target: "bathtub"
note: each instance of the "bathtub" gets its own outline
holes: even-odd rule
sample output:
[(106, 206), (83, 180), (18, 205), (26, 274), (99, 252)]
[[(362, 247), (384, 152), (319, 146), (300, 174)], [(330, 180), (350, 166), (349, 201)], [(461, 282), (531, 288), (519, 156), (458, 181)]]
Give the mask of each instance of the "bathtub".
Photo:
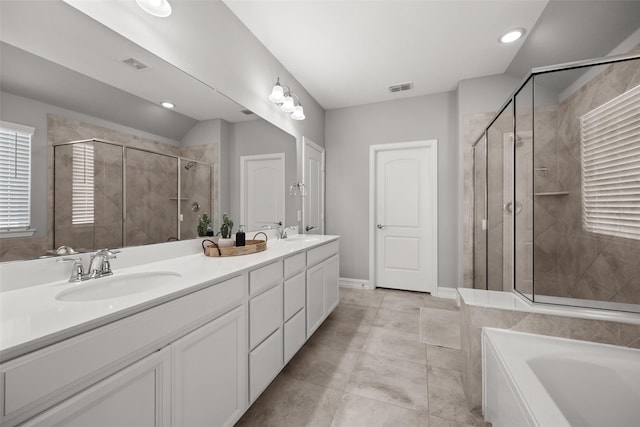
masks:
[(482, 334), (483, 412), (486, 420), (496, 427), (538, 426), (543, 427), (635, 427), (640, 425), (640, 350), (576, 340), (544, 336), (501, 329), (484, 328)]

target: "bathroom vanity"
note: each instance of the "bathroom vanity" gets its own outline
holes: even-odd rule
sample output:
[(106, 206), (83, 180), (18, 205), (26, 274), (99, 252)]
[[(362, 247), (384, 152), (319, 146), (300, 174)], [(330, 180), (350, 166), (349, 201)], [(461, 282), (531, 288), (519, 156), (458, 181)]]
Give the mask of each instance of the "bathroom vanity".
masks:
[(199, 253), (118, 269), (115, 263), (113, 277), (168, 270), (179, 275), (179, 279), (159, 287), (119, 297), (81, 301), (59, 301), (56, 297), (77, 287), (87, 286), (87, 282), (76, 284), (57, 282), (0, 293), (2, 329), (0, 402), (2, 426), (88, 426), (134, 425), (139, 426), (230, 426), (236, 422), (338, 304), (338, 236), (300, 236), (270, 243), (267, 251), (242, 257), (210, 258)]

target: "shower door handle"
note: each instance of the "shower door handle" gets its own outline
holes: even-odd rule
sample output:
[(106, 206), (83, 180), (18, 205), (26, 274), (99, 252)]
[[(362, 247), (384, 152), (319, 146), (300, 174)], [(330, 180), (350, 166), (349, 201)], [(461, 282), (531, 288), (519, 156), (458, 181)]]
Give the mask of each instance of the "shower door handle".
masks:
[[(504, 211), (510, 214), (514, 213), (513, 212), (513, 205), (514, 205), (512, 201), (507, 201), (503, 206)], [(515, 205), (515, 210), (516, 214), (519, 214), (522, 210), (522, 204), (516, 200)]]

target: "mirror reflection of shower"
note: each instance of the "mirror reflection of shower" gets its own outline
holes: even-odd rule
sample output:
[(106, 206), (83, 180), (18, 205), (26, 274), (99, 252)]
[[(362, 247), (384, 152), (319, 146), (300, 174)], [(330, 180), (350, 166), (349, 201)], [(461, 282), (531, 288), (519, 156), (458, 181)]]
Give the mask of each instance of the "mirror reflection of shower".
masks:
[(180, 151), (189, 156), (185, 158), (178, 155), (125, 146), (121, 143), (96, 139), (54, 143), (54, 186), (53, 190), (54, 208), (54, 247), (69, 246), (80, 252), (95, 250), (104, 247), (118, 247), (164, 242), (170, 239), (184, 240), (197, 237), (198, 216), (204, 212), (213, 212), (213, 164), (191, 159), (201, 154), (185, 147)]

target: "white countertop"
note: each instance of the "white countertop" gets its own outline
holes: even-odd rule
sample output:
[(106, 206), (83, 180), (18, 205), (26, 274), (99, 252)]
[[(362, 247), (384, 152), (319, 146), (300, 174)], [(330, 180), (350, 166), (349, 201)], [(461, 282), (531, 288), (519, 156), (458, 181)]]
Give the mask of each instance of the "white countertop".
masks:
[[(259, 253), (234, 257), (207, 257), (200, 253), (186, 255), (119, 269), (117, 262), (112, 262), (114, 277), (127, 274), (154, 271), (172, 271), (180, 274), (181, 278), (176, 283), (121, 297), (95, 301), (73, 302), (58, 301), (55, 296), (64, 290), (96, 283), (102, 279), (93, 279), (79, 283), (70, 283), (66, 280), (54, 282), (7, 291), (0, 293), (0, 360), (5, 361), (145, 310), (203, 288), (214, 282), (218, 282), (243, 272), (308, 249), (336, 240), (340, 236), (299, 235), (291, 239), (270, 241), (266, 250)], [(127, 256), (125, 251), (119, 257)]]

